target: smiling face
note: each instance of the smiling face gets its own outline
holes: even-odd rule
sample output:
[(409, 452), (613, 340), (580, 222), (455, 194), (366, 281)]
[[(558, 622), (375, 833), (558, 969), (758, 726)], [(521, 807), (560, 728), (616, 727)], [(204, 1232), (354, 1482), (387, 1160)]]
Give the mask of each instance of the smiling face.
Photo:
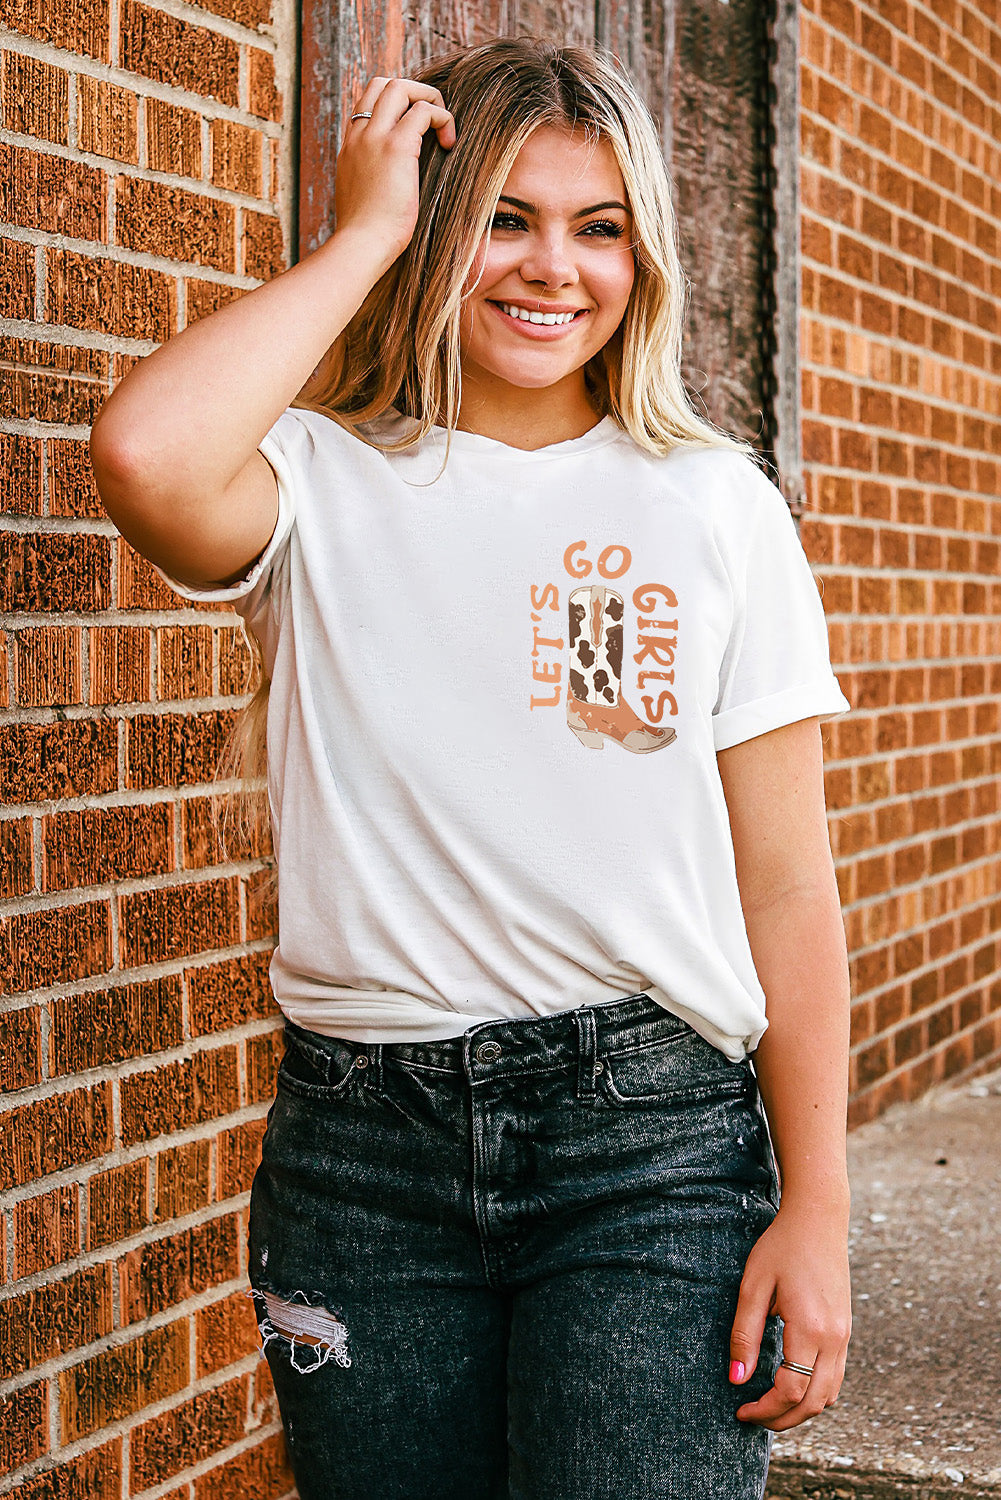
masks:
[(542, 126), (533, 132), (516, 159), (466, 285), (460, 332), (463, 381), (462, 424), (491, 436), (501, 436), (505, 427), (520, 420), (544, 436), (547, 423), (557, 441), (592, 426), (596, 415), (585, 391), (584, 366), (612, 338), (626, 311), (635, 276), (631, 219), (622, 174), (608, 141), (588, 142), (583, 133)]

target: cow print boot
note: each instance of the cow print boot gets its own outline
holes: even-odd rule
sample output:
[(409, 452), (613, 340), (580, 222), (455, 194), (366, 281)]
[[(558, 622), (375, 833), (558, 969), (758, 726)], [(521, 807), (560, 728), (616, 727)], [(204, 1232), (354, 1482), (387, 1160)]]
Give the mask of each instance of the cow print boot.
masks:
[(566, 722), (582, 744), (592, 748), (603, 748), (605, 738), (611, 738), (633, 753), (649, 753), (670, 744), (676, 737), (675, 729), (653, 727), (641, 720), (621, 695), (624, 603), (621, 596), (597, 584), (575, 590), (569, 596), (569, 631), (570, 663)]

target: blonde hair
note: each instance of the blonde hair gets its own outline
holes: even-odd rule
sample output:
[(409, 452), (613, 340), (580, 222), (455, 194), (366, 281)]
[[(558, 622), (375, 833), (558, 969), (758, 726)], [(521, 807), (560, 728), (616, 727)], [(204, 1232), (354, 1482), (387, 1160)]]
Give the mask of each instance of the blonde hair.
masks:
[[(753, 456), (753, 445), (722, 431), (694, 410), (681, 373), (682, 342), (689, 286), (678, 255), (676, 219), (658, 133), (647, 108), (614, 55), (601, 47), (561, 46), (528, 37), (503, 37), (433, 58), (412, 76), (439, 89), (456, 122), (456, 144), (446, 151), (428, 130), (420, 156), (419, 204), (415, 230), (405, 251), (377, 282), (291, 406), (328, 415), (357, 438), (390, 453), (418, 444), (434, 425), (447, 428), (445, 462), (461, 404), (460, 323), (464, 290), (515, 159), (533, 131), (542, 125), (583, 132), (589, 141), (610, 143), (622, 175), (632, 215), (635, 278), (621, 327), (583, 370), (587, 391), (598, 415), (610, 415), (642, 449), (661, 457), (679, 446), (725, 448)], [(267, 683), (264, 678), (248, 710), (241, 737), (243, 770), (262, 774)], [(394, 441), (379, 441), (370, 427), (392, 408), (415, 421)], [(234, 747), (225, 764), (232, 775), (242, 755)]]

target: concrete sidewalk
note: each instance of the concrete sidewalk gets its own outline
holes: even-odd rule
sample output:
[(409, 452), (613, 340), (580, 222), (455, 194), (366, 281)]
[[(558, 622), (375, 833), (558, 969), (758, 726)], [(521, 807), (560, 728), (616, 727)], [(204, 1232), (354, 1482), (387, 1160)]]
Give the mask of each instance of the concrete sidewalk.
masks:
[(838, 1404), (808, 1424), (776, 1438), (768, 1494), (770, 1500), (882, 1500), (894, 1495), (929, 1500), (958, 1495), (1001, 1500), (1001, 1072), (955, 1088), (935, 1091), (915, 1104), (896, 1108), (850, 1135), (849, 1155), (853, 1194), (851, 1242), (854, 1326), (846, 1378)]

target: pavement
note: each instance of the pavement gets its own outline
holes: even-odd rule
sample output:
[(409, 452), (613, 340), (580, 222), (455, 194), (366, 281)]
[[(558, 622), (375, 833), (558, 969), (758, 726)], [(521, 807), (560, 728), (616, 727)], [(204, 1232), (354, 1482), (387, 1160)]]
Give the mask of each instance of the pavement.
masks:
[(1001, 1075), (1000, 1071), (954, 1088), (934, 1090), (916, 1103), (896, 1107), (848, 1137), (853, 1202), (850, 1245), (853, 1285), (853, 1333), (845, 1382), (838, 1403), (807, 1424), (775, 1437), (767, 1500), (885, 1500), (897, 1496), (933, 1500), (956, 1496), (1001, 1500)]

